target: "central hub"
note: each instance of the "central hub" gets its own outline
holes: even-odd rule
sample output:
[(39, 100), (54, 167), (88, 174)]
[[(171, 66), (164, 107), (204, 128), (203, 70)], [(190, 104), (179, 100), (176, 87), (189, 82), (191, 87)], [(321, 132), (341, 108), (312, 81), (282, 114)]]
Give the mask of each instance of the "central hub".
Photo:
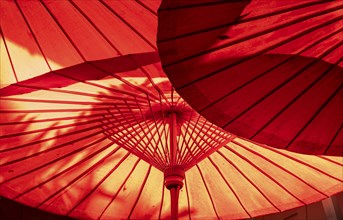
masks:
[(175, 105), (170, 105), (166, 103), (162, 103), (162, 104), (158, 103), (152, 104), (150, 108), (145, 110), (144, 118), (148, 120), (158, 120), (160, 119), (166, 123), (170, 123), (168, 122), (175, 116), (177, 126), (180, 127), (194, 116), (193, 111), (189, 106), (182, 102)]
[(183, 186), (183, 181), (185, 177), (185, 172), (183, 168), (179, 166), (173, 166), (164, 170), (164, 176), (165, 184), (166, 188), (170, 191), (171, 207), (171, 219), (173, 220), (177, 220), (178, 218), (178, 203), (180, 190)]
[(169, 118), (171, 118), (171, 115), (174, 114), (178, 117), (181, 117), (182, 116), (182, 112), (177, 110), (174, 108), (169, 108), (171, 109), (164, 110), (163, 113), (164, 117)]
[(175, 188), (180, 187), (180, 190), (183, 186), (183, 181), (185, 177), (185, 172), (183, 168), (179, 167), (171, 167), (164, 170), (164, 175), (165, 185), (167, 189)]

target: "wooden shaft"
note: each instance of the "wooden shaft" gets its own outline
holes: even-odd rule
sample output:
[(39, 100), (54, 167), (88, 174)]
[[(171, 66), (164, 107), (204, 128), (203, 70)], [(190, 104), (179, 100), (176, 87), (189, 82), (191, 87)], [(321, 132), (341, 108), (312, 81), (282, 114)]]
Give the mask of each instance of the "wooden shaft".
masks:
[(178, 186), (170, 188), (171, 204), (171, 220), (178, 220), (178, 203), (180, 188), (180, 186)]
[(171, 164), (172, 166), (176, 164), (177, 139), (177, 116), (175, 112), (172, 112), (170, 116), (171, 117), (170, 120), (170, 146)]

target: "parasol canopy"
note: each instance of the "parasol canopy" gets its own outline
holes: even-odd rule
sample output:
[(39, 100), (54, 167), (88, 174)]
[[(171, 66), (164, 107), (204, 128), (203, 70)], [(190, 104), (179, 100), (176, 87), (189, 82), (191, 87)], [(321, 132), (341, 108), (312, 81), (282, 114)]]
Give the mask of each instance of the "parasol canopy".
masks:
[[(271, 148), (242, 139), (217, 127), (195, 112), (174, 90), (161, 68), (155, 45), (158, 1), (30, 1), (9, 2), (1, 3), (1, 27), (2, 45), (1, 50), (4, 67), (1, 71), (1, 77), (14, 77), (14, 81), (6, 81), (1, 89), (0, 184), (0, 195), (36, 208), (81, 219), (155, 219), (222, 218), (229, 219), (246, 218), (278, 212), (316, 202), (342, 191), (342, 178), (340, 174), (343, 164), (340, 157), (318, 156), (308, 156)], [(73, 62), (72, 56), (80, 57)], [(101, 50), (110, 50), (108, 54)]]
[[(26, 94), (1, 97), (1, 142), (0, 191), (1, 195), (25, 204), (48, 211), (81, 219), (138, 219), (170, 219), (170, 196), (165, 186), (168, 174), (179, 174), (184, 180), (179, 195), (179, 219), (220, 217), (227, 219), (248, 218), (282, 211), (312, 203), (342, 191), (342, 159), (335, 157), (302, 155), (259, 145), (236, 137), (211, 124), (189, 107), (173, 90), (166, 77), (137, 76), (137, 77), (115, 75), (105, 79), (78, 83), (59, 89), (41, 90)], [(171, 115), (174, 111), (176, 115), (173, 125)], [(152, 64), (144, 67), (153, 68), (159, 64)], [(173, 151), (173, 143), (178, 143)]]
[(275, 1), (253, 0), (251, 1), (171, 1), (163, 1), (159, 10), (158, 46), (163, 68), (177, 91), (194, 109), (211, 122), (228, 131), (251, 140), (271, 146), (308, 154), (343, 155), (343, 125), (342, 56), (342, 22), (343, 6), (342, 1), (319, 1), (315, 0), (299, 1)]

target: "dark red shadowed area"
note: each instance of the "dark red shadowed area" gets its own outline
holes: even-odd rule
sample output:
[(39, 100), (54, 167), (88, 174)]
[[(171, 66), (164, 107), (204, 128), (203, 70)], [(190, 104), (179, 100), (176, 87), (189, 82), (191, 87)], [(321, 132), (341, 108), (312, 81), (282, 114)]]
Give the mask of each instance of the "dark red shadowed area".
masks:
[[(157, 30), (157, 9), (161, 1), (93, 1), (73, 0), (69, 1), (6, 1), (1, 3), (1, 95), (0, 116), (0, 195), (9, 199), (37, 209), (79, 219), (208, 219), (212, 218), (239, 219), (256, 217), (285, 211), (317, 202), (342, 192), (342, 157), (304, 155), (274, 148), (237, 137), (225, 131), (208, 121), (189, 106), (175, 91), (162, 69), (155, 43)], [(204, 25), (228, 17), (231, 23), (247, 17), (249, 13), (241, 13), (250, 1), (210, 1), (206, 3), (195, 1), (169, 1), (176, 6), (170, 9), (162, 7), (165, 11), (191, 10), (194, 5), (207, 9), (190, 20), (212, 13), (214, 18)], [(220, 6), (225, 13), (230, 6), (234, 6), (234, 14), (214, 14), (214, 6)], [(219, 41), (229, 40), (231, 36), (220, 30)], [(193, 27), (192, 32), (201, 32), (202, 24)], [(288, 59), (288, 55), (283, 55), (274, 59)], [(204, 42), (203, 47), (208, 47), (213, 43)], [(270, 58), (261, 56), (264, 64)], [(322, 64), (327, 67), (328, 59)]]
[[(343, 125), (342, 56), (342, 14), (343, 6), (340, 1), (273, 1), (266, 4), (259, 1), (249, 1), (244, 6), (243, 1), (222, 3), (197, 4), (185, 8), (180, 4), (163, 1), (159, 13), (158, 48), (164, 70), (180, 95), (199, 113), (211, 122), (236, 135), (271, 146), (301, 153), (320, 155), (343, 156)], [(237, 11), (237, 5), (244, 7), (239, 15), (233, 18), (221, 16), (210, 17), (193, 16), (194, 20), (187, 20), (193, 14), (205, 14), (206, 8), (211, 8), (213, 14), (222, 14), (223, 4), (227, 6), (226, 11)], [(194, 24), (202, 24), (205, 19), (204, 27), (192, 31)], [(174, 32), (167, 31), (166, 27)]]

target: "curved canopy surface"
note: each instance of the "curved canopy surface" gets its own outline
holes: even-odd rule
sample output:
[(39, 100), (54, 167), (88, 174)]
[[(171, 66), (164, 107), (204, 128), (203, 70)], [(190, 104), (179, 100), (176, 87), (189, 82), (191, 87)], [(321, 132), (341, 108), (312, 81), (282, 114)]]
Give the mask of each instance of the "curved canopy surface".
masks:
[[(0, 121), (0, 195), (40, 209), (81, 219), (170, 219), (171, 197), (165, 186), (165, 174), (169, 167), (186, 171), (179, 197), (179, 215), (180, 219), (221, 217), (226, 219), (247, 218), (282, 211), (318, 201), (342, 191), (343, 178), (340, 174), (343, 164), (341, 158), (322, 156), (307, 156), (258, 145), (226, 132), (209, 122), (189, 107), (175, 91), (162, 70), (154, 43), (156, 31), (158, 1), (86, 1), (23, 1), (1, 3), (1, 15), (2, 45), (1, 50), (5, 71), (1, 70), (1, 77), (14, 77), (14, 81), (5, 81), (5, 87), (1, 90)], [(35, 75), (24, 75), (26, 71)], [(54, 62), (59, 65), (52, 68)]]
[[(166, 106), (159, 104), (153, 108), (154, 93), (162, 99), (172, 93), (171, 89), (158, 93), (163, 90), (163, 84), (171, 87), (166, 77), (156, 77), (151, 81), (143, 77), (123, 77), (121, 82), (113, 76), (106, 79), (77, 83), (60, 89), (36, 91), (28, 94), (2, 97), (1, 103), (1, 137), (0, 194), (25, 204), (48, 211), (81, 219), (120, 219), (124, 218), (165, 219), (170, 218), (169, 192), (164, 188), (163, 170), (170, 167), (169, 121), (162, 123), (161, 112)], [(194, 112), (194, 116), (183, 122), (177, 137), (177, 165), (186, 169), (184, 185), (180, 192), (179, 211), (180, 219), (221, 217), (225, 219), (247, 218), (282, 211), (318, 201), (342, 191), (343, 179), (341, 173), (343, 165), (341, 158), (333, 157), (303, 155), (258, 145), (246, 140), (236, 138), (210, 123)], [(143, 103), (151, 103), (151, 110), (154, 116), (147, 117), (145, 108), (150, 109), (149, 105)], [(206, 158), (197, 156), (197, 152), (206, 153)], [(133, 87), (122, 86), (127, 83)], [(179, 114), (185, 112), (179, 108)]]
[[(343, 6), (342, 1), (320, 1), (316, 0), (300, 1), (274, 1), (254, 0), (247, 1), (189, 1), (186, 7), (182, 1), (163, 1), (159, 10), (158, 46), (163, 68), (177, 91), (194, 109), (207, 119), (228, 131), (251, 140), (271, 146), (308, 154), (343, 155), (343, 105), (342, 42), (342, 22)], [(215, 16), (208, 16), (209, 12)]]

